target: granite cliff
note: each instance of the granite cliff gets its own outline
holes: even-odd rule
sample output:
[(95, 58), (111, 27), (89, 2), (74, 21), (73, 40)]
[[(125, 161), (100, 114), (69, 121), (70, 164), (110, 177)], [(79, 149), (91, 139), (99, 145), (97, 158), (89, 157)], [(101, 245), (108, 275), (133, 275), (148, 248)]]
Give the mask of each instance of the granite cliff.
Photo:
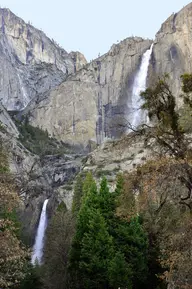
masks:
[(73, 59), (65, 50), (58, 46), (55, 42), (50, 40), (42, 31), (34, 28), (31, 24), (27, 24), (21, 19), (15, 15), (8, 9), (0, 9), (0, 67), (1, 65), (0, 78), (1, 87), (0, 90), (0, 97), (4, 106), (9, 110), (21, 110), (36, 96), (44, 93), (57, 86), (63, 81), (64, 81), (67, 75), (77, 70), (82, 65), (81, 54), (75, 54), (77, 65)]
[(192, 25), (192, 3), (190, 3), (177, 13), (173, 13), (162, 25), (156, 36), (154, 43), (153, 53), (151, 61), (151, 66), (149, 71), (150, 79), (150, 85), (153, 80), (155, 75), (160, 76), (164, 74), (164, 73), (168, 73), (170, 76), (171, 87), (173, 91), (178, 98), (178, 105), (181, 106), (179, 95), (181, 91), (180, 82), (180, 75), (186, 72), (191, 73), (192, 71), (192, 39), (191, 35)]
[[(31, 124), (48, 131), (50, 135), (60, 140), (87, 145), (89, 141), (99, 144), (103, 142), (105, 138), (118, 138), (125, 130), (120, 126), (129, 115), (129, 108), (132, 102), (132, 88), (134, 77), (139, 68), (142, 55), (150, 46), (152, 42), (138, 37), (126, 39), (120, 43), (112, 46), (109, 52), (88, 64), (82, 53), (76, 52), (68, 53), (51, 40), (41, 31), (26, 23), (7, 9), (0, 9), (0, 60), (2, 68), (0, 74), (1, 83), (0, 96), (5, 107), (9, 110), (20, 110), (27, 106), (24, 114), (28, 115)], [(185, 7), (179, 12), (171, 15), (162, 25), (155, 38), (148, 76), (148, 84), (152, 84), (155, 77), (169, 72), (172, 89), (178, 97), (180, 90), (180, 75), (185, 72), (192, 72), (191, 49), (191, 44), (192, 3)], [(181, 105), (179, 97), (177, 105)]]
[(126, 39), (120, 43), (112, 46), (109, 52), (86, 65), (77, 72), (68, 76), (66, 80), (56, 88), (50, 91), (42, 97), (35, 99), (31, 103), (26, 110), (31, 124), (40, 127), (44, 130), (48, 131), (50, 135), (62, 140), (76, 143), (87, 144), (90, 139), (98, 144), (103, 142), (105, 138), (115, 138), (120, 136), (123, 128), (118, 125), (124, 121), (129, 113), (129, 104), (131, 107), (131, 93), (134, 77), (139, 67), (143, 53), (150, 47), (152, 41), (136, 37)]
[[(93, 141), (98, 144), (102, 143), (105, 138), (118, 138), (125, 131), (120, 124), (129, 116), (129, 108), (132, 102), (132, 94), (131, 94), (134, 77), (139, 68), (142, 55), (150, 46), (153, 41), (139, 38), (128, 38), (118, 44), (112, 46), (109, 52), (88, 64), (83, 63), (79, 71), (68, 76), (65, 81), (55, 88), (32, 102), (27, 110), (31, 124), (42, 128), (48, 130), (49, 134), (59, 139), (73, 143), (80, 143), (86, 146), (89, 140)], [(148, 74), (148, 84), (151, 85), (156, 77), (169, 72), (171, 87), (177, 98), (178, 107), (182, 105), (179, 95), (181, 91), (180, 84), (180, 75), (185, 72), (192, 72), (192, 40), (191, 36), (192, 22), (192, 3), (185, 7), (179, 12), (171, 15), (162, 25), (155, 38)], [(73, 54), (73, 59), (76, 59)]]

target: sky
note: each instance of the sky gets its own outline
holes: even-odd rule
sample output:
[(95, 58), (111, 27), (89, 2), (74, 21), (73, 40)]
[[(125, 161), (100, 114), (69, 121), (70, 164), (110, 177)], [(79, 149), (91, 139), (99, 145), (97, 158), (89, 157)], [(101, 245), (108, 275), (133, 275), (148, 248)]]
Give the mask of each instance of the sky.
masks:
[(27, 22), (30, 21), (35, 27), (44, 31), (48, 37), (52, 38), (63, 47), (66, 51), (79, 51), (83, 53), (88, 60), (96, 58), (100, 52), (101, 56), (109, 50), (112, 44), (131, 36), (137, 36), (154, 39), (156, 33), (160, 28), (161, 24), (174, 12), (177, 12), (190, 2), (190, 0), (100, 0), (34, 0), (30, 1), (24, 0), (0, 0), (0, 7), (7, 8)]

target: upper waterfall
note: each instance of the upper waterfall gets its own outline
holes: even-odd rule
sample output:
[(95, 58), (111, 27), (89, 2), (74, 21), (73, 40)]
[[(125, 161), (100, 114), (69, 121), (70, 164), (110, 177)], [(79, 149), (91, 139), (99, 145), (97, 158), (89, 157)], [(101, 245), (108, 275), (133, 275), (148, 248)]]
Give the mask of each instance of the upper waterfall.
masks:
[(41, 263), (43, 254), (44, 238), (45, 232), (47, 225), (47, 216), (46, 212), (47, 204), (49, 200), (47, 198), (44, 202), (40, 218), (39, 223), (39, 224), (35, 240), (35, 243), (33, 249), (32, 258), (31, 260), (32, 264), (35, 264), (36, 260), (40, 265)]
[(141, 91), (144, 91), (146, 88), (146, 83), (147, 79), (148, 69), (153, 48), (153, 43), (150, 48), (143, 54), (141, 64), (138, 72), (135, 77), (133, 85), (132, 94), (132, 102), (130, 114), (130, 123), (133, 128), (137, 128), (140, 125), (147, 122), (147, 115), (146, 111), (141, 110), (140, 108), (142, 104), (142, 100), (140, 96)]

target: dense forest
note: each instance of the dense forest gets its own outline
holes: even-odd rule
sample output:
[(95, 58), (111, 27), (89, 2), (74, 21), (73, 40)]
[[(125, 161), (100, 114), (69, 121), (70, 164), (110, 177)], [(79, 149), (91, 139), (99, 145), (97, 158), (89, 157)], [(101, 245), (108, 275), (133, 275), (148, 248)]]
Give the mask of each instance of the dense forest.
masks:
[(143, 165), (139, 165), (132, 171), (117, 174), (115, 188), (111, 187), (107, 179), (107, 174), (102, 176), (99, 181), (94, 177), (92, 173), (83, 171), (76, 176), (72, 209), (68, 210), (63, 202), (59, 204), (50, 221), (46, 233), (43, 265), (32, 266), (30, 262), (31, 251), (25, 243), (22, 233), (22, 228), (18, 216), (18, 209), (20, 204), (19, 189), (14, 177), (9, 170), (8, 158), (6, 149), (1, 142), (0, 166), (0, 288), (28, 289), (37, 289), (41, 288), (54, 289), (75, 288), (104, 289), (117, 288), (138, 289), (143, 288), (154, 289), (167, 288), (168, 283), (173, 282), (179, 288), (192, 288), (192, 273), (191, 244), (192, 222), (191, 216), (192, 208), (192, 154), (191, 147), (192, 101), (191, 97), (192, 87), (192, 75), (184, 73), (181, 77), (183, 94), (181, 95), (184, 105), (182, 109), (177, 109), (176, 100), (169, 87), (169, 77), (166, 75), (140, 94), (143, 100), (143, 109), (147, 109), (151, 123), (140, 126), (133, 134), (142, 135), (148, 145), (155, 144), (156, 150), (156, 158), (148, 161)]

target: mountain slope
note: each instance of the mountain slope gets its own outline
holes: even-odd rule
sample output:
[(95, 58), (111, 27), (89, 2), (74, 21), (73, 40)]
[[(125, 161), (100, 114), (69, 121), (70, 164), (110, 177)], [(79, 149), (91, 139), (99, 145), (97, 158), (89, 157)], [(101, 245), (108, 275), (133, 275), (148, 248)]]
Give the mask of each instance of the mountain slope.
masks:
[[(34, 125), (48, 130), (49, 134), (59, 139), (76, 143), (87, 144), (90, 139), (97, 143), (102, 143), (105, 138), (118, 138), (125, 130), (122, 126), (129, 113), (128, 107), (132, 105), (132, 88), (134, 77), (140, 65), (142, 55), (150, 46), (152, 41), (139, 38), (129, 38), (116, 45), (113, 45), (111, 49), (108, 53), (85, 66), (76, 73), (70, 76), (56, 89), (46, 94), (43, 100), (39, 99), (37, 104), (34, 101), (28, 109), (30, 122)], [(180, 75), (185, 72), (192, 72), (192, 40), (191, 36), (192, 24), (192, 3), (185, 7), (179, 12), (170, 16), (162, 25), (155, 39), (148, 75), (148, 84), (151, 85), (156, 77), (169, 73), (170, 77), (171, 89), (176, 96), (178, 106), (182, 105), (181, 100), (179, 97), (181, 91), (180, 82)]]
[(36, 29), (31, 25), (26, 23), (21, 19), (15, 15), (8, 9), (0, 9), (0, 64), (1, 68), (0, 75), (0, 98), (5, 107), (9, 110), (22, 110), (29, 102), (33, 98), (37, 95), (45, 92), (61, 83), (65, 79), (67, 75), (74, 72), (75, 68), (75, 63), (71, 56), (63, 49), (58, 46), (55, 42), (50, 40), (42, 31)]
[(88, 64), (74, 74), (69, 76), (61, 85), (46, 94), (43, 99), (39, 98), (38, 101), (33, 101), (27, 109), (26, 113), (28, 113), (30, 123), (35, 126), (39, 126), (44, 130), (48, 131), (50, 135), (62, 140), (76, 143), (87, 144), (89, 140), (99, 143), (103, 142), (104, 138), (119, 137), (122, 132), (118, 123), (123, 122), (129, 112), (128, 105), (132, 103), (131, 94), (134, 77), (140, 65), (142, 54), (151, 46), (152, 40), (145, 40), (138, 37), (126, 39), (120, 43), (112, 46), (109, 52)]

